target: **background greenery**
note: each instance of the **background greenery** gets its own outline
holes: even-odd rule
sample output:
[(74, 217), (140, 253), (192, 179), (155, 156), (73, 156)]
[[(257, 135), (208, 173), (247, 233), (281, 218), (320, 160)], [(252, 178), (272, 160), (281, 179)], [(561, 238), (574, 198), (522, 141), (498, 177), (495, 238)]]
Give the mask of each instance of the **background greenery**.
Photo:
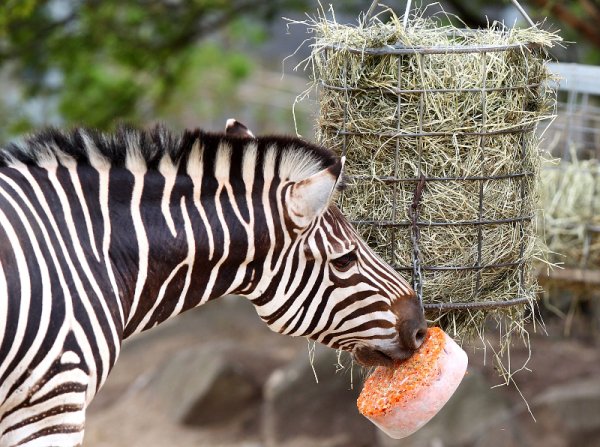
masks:
[[(158, 119), (176, 127), (216, 125), (226, 113), (251, 115), (250, 120), (261, 123), (272, 131), (280, 124), (284, 133), (292, 131), (290, 107), (294, 96), (285, 96), (274, 107), (278, 111), (275, 116), (269, 109), (269, 84), (261, 73), (281, 71), (281, 48), (266, 54), (262, 49), (285, 38), (281, 16), (301, 17), (305, 11), (314, 12), (318, 5), (316, 1), (298, 0), (5, 0), (0, 7), (0, 83), (3, 93), (0, 99), (0, 143), (36, 127), (47, 125), (86, 125), (109, 130), (121, 121), (144, 125)], [(600, 0), (531, 0), (524, 3), (536, 18), (547, 16), (554, 18), (544, 26), (562, 29), (564, 38), (580, 43), (558, 56), (573, 61), (600, 62)], [(442, 3), (445, 8), (454, 11), (471, 26), (485, 26), (485, 15), (495, 16), (511, 7), (507, 1), (453, 0)], [(334, 1), (335, 11), (353, 17), (369, 7), (370, 0)], [(238, 88), (254, 76), (263, 87), (240, 96)], [(399, 12), (403, 9), (405, 1), (385, 2)], [(310, 116), (300, 115), (304, 128), (310, 128)], [(288, 88), (298, 94), (304, 85), (297, 83)], [(262, 108), (248, 108), (248, 102), (262, 103)], [(290, 40), (290, 53), (299, 41)], [(266, 99), (255, 101), (257, 95), (264, 95)]]

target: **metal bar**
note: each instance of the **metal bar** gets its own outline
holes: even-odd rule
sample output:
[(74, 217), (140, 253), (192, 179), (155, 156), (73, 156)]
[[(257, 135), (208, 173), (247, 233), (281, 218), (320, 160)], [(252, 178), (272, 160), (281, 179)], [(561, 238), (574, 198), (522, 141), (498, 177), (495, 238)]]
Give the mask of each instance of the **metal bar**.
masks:
[(379, 48), (354, 48), (333, 44), (324, 46), (318, 50), (331, 49), (338, 51), (343, 51), (356, 54), (378, 55), (395, 55), (399, 54), (403, 55), (426, 54), (440, 54), (463, 53), (490, 52), (500, 52), (512, 49), (517, 49), (526, 48), (532, 50), (542, 47), (537, 43), (514, 43), (516, 44), (498, 45), (484, 45), (480, 46), (470, 45), (464, 45), (432, 47), (409, 47), (391, 46)]
[[(351, 92), (360, 91), (358, 92), (381, 90), (396, 94), (431, 93), (476, 93), (481, 92), (481, 88), (457, 88), (435, 89), (404, 89), (389, 87), (377, 87), (373, 86), (357, 87), (350, 87), (346, 89), (342, 87), (335, 86), (328, 84), (323, 81), (319, 81), (321, 86), (326, 89), (343, 91), (347, 90)], [(536, 83), (537, 84), (520, 85), (505, 87), (490, 87), (486, 88), (486, 92), (501, 92), (537, 88), (542, 84)]]
[(404, 14), (403, 21), (403, 28), (406, 29), (408, 24), (408, 20), (409, 14), (411, 7), (411, 0), (407, 0), (407, 2)]
[[(421, 270), (426, 271), (466, 271), (489, 270), (499, 269), (518, 266), (522, 262), (518, 261), (514, 261), (516, 262), (511, 262), (495, 264), (491, 264), (476, 266), (433, 266), (421, 265)], [(413, 267), (411, 266), (402, 266), (396, 265), (392, 267), (397, 270), (404, 271), (412, 271)]]
[[(342, 137), (342, 156), (346, 157), (347, 153), (348, 139), (348, 135), (345, 130), (347, 125), (348, 112), (347, 108), (348, 104), (347, 77), (347, 72), (348, 62), (344, 66), (343, 76), (343, 80), (345, 88), (345, 97), (343, 111), (343, 121), (342, 125), (343, 133), (341, 133)], [(343, 205), (344, 191), (342, 190), (340, 194), (340, 211), (344, 212), (343, 211)]]
[[(486, 125), (486, 94), (485, 90), (487, 77), (487, 55), (484, 51), (481, 56), (483, 58), (482, 65), (483, 69), (482, 78), (481, 103), (482, 110), (481, 127), (482, 132), (485, 131)], [(483, 240), (483, 225), (477, 225), (477, 256), (476, 265), (479, 266), (482, 260)], [(484, 197), (484, 187), (486, 180), (481, 180), (479, 184), (478, 221), (480, 223), (483, 219)], [(482, 176), (485, 177), (485, 160), (484, 149), (485, 145), (484, 140), (484, 136), (479, 136), (480, 160), (482, 167)], [(476, 280), (474, 296), (479, 296), (481, 287), (481, 272), (479, 269), (476, 273)]]
[[(417, 165), (418, 166), (417, 175), (421, 180), (416, 184), (413, 198), (413, 202), (409, 210), (409, 214), (411, 221), (411, 242), (412, 240), (413, 285), (421, 306), (423, 302), (422, 295), (423, 281), (421, 273), (421, 251), (419, 246), (420, 238), (420, 232), (418, 223), (419, 217), (419, 209), (425, 184), (424, 175), (422, 169), (423, 137), (417, 137), (418, 160)], [(425, 92), (419, 93), (419, 114), (418, 127), (419, 133), (423, 133), (423, 121), (425, 96)], [(424, 82), (424, 55), (420, 53), (418, 59), (421, 82)]]
[(517, 0), (510, 0), (513, 4), (523, 16), (530, 25), (532, 27), (537, 28), (536, 24), (535, 24), (526, 12), (521, 6)]
[[(495, 225), (520, 222), (525, 221), (531, 221), (535, 216), (534, 214), (527, 216), (523, 216), (512, 218), (493, 220), (476, 220), (451, 222), (443, 221), (420, 221), (416, 222), (417, 225), (422, 227), (431, 226), (470, 226), (491, 225)], [(354, 220), (350, 222), (354, 225), (365, 225), (383, 228), (389, 228), (406, 227), (412, 225), (412, 223), (408, 221), (403, 222), (383, 221), (361, 220)]]
[[(417, 142), (418, 154), (418, 168), (417, 177), (421, 178), (424, 175), (422, 171), (422, 162), (423, 140), (424, 133), (423, 128), (424, 103), (426, 92), (421, 92), (419, 96), (419, 107), (418, 134)], [(419, 68), (421, 79), (422, 83), (424, 79), (424, 70), (423, 66), (424, 60), (424, 55), (419, 53)]]
[(399, 137), (415, 137), (438, 136), (469, 136), (492, 135), (515, 134), (528, 132), (535, 129), (535, 125), (530, 125), (526, 127), (517, 127), (510, 129), (504, 129), (492, 131), (480, 132), (429, 132), (407, 133), (383, 133), (369, 132), (347, 131), (342, 129), (338, 129), (331, 125), (323, 126), (323, 128), (331, 129), (339, 135), (353, 135), (358, 136), (363, 135), (367, 136), (372, 135), (389, 138), (391, 139)]
[[(483, 176), (448, 177), (424, 177), (426, 182), (447, 181), (469, 181), (492, 180), (499, 180), (520, 178), (524, 176), (531, 177), (535, 175), (535, 173), (530, 171), (526, 171), (521, 173), (515, 173), (499, 175)], [(419, 182), (421, 178), (401, 178), (386, 176), (354, 175), (348, 175), (345, 177), (349, 180), (363, 181), (372, 180), (384, 183)], [(586, 171), (595, 172), (591, 170)]]
[(411, 240), (413, 248), (412, 253), (412, 259), (413, 269), (412, 273), (413, 277), (413, 287), (416, 293), (420, 305), (422, 305), (422, 293), (423, 281), (421, 271), (421, 255), (419, 246), (420, 234), (420, 230), (417, 224), (419, 216), (419, 209), (421, 202), (423, 191), (425, 187), (425, 182), (423, 178), (416, 186), (414, 191), (412, 204), (410, 206), (408, 211), (411, 221)]
[[(397, 202), (398, 186), (397, 182), (394, 181), (392, 191), (392, 221), (396, 222), (397, 216)], [(400, 150), (400, 139), (396, 138), (395, 143), (394, 166), (394, 177), (398, 179), (398, 162)], [(401, 130), (400, 126), (401, 118), (401, 108), (402, 104), (401, 95), (397, 95), (397, 110), (396, 117), (397, 121), (396, 128), (398, 134)], [(391, 254), (390, 258), (392, 263), (396, 263), (396, 253), (395, 249), (396, 243), (396, 233), (394, 230), (391, 234)], [(397, 85), (399, 90), (401, 86), (402, 69), (401, 71), (403, 56), (398, 56), (397, 58), (398, 74)]]
[(511, 307), (517, 305), (527, 304), (531, 303), (531, 299), (522, 297), (524, 298), (517, 298), (509, 300), (497, 301), (470, 302), (448, 303), (429, 303), (423, 305), (426, 310), (438, 310), (442, 311), (451, 310), (480, 310)]
[[(524, 260), (525, 246), (525, 231), (523, 221), (518, 222), (520, 241), (519, 254), (519, 259), (521, 263), (519, 266), (519, 295), (525, 292), (525, 264)], [(524, 215), (525, 193), (525, 185), (526, 177), (520, 177), (520, 215)], [(526, 157), (526, 150), (527, 142), (525, 133), (520, 135), (521, 143), (520, 153), (521, 159), (521, 166), (524, 165)], [(524, 91), (523, 111), (526, 109), (529, 97), (529, 91)], [(529, 68), (529, 64), (526, 64), (526, 79), (529, 80), (530, 73)]]

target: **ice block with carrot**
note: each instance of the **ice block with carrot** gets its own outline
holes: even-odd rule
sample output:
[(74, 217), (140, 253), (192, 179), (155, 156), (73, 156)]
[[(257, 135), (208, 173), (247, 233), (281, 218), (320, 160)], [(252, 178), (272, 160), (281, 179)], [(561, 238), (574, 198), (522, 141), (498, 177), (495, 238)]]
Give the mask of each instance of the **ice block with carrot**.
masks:
[(429, 328), (422, 346), (409, 359), (395, 363), (393, 368), (380, 366), (376, 368), (366, 381), (357, 401), (359, 411), (392, 438), (400, 439), (413, 433), (424, 425), (445, 405), (457, 388), (465, 374), (468, 361), (466, 353), (444, 332), (439, 328)]

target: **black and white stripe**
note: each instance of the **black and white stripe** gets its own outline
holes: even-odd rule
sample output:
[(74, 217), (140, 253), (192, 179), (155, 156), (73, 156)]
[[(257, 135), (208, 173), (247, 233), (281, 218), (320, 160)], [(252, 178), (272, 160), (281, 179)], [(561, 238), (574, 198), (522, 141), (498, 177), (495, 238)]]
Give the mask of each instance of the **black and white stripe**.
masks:
[(308, 337), (328, 345), (350, 351), (364, 364), (376, 364), (407, 356), (419, 344), (425, 322), (410, 287), (365, 245), (332, 202), (343, 163), (327, 150), (292, 137), (255, 137), (244, 127), (230, 125), (237, 130), (221, 134), (192, 131), (176, 136), (159, 127), (148, 133), (124, 128), (111, 136), (80, 129), (69, 132), (48, 130), (2, 150), (0, 161), (0, 446), (69, 446), (82, 444), (86, 408), (116, 362), (122, 340), (184, 311), (226, 294), (245, 295), (255, 304), (258, 314), (275, 332)]

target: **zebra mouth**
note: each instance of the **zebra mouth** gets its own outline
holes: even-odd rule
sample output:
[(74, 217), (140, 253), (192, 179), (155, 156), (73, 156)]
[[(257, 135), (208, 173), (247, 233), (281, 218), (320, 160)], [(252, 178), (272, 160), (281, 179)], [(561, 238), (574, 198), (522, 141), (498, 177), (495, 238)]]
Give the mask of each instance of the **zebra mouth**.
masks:
[(384, 366), (389, 367), (393, 367), (394, 359), (390, 356), (383, 352), (379, 350), (368, 347), (362, 346), (353, 350), (353, 356), (356, 362), (365, 367)]
[(415, 351), (400, 349), (390, 355), (390, 354), (381, 350), (366, 346), (359, 346), (353, 350), (353, 356), (356, 362), (365, 367), (383, 366), (388, 367), (393, 367), (394, 363), (405, 360), (411, 356)]

